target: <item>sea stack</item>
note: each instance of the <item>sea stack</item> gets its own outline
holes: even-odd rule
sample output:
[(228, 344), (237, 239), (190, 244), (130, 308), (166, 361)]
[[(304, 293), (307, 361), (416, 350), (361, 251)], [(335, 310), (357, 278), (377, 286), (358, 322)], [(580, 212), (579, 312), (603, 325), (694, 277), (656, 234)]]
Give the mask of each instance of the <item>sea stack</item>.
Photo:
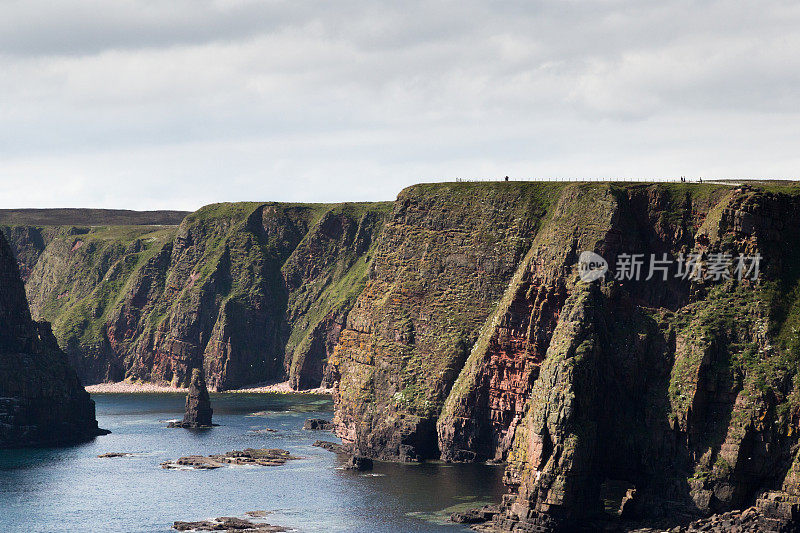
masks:
[(23, 284), (13, 254), (2, 233), (0, 233), (0, 448), (52, 446), (78, 443), (109, 432), (98, 428), (95, 416), (95, 405), (80, 382), (74, 369), (70, 366), (64, 353), (59, 349), (49, 323), (32, 320)]
[(212, 415), (213, 411), (210, 404), (210, 399), (205, 380), (201, 369), (195, 367), (192, 372), (188, 395), (187, 394), (185, 414), (182, 422), (171, 423), (169, 427), (198, 428), (212, 426)]

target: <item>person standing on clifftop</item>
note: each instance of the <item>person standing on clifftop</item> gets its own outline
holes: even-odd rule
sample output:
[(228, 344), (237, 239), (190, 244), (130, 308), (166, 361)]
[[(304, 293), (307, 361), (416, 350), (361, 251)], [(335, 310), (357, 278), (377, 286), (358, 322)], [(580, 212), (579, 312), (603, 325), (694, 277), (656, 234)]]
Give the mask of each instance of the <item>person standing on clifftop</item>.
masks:
[(509, 176), (505, 176), (504, 181), (508, 182), (509, 180)]

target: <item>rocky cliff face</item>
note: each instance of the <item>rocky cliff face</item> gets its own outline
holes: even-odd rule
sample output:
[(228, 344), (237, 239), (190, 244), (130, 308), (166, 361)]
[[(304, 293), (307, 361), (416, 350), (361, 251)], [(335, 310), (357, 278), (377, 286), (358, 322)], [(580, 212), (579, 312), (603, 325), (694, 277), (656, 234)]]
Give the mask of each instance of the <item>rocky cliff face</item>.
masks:
[[(797, 319), (798, 254), (786, 243), (799, 242), (800, 200), (796, 195), (738, 190), (718, 191), (686, 188), (682, 197), (662, 187), (590, 188), (567, 192), (535, 241), (535, 248), (479, 340), (443, 409), (438, 425), (439, 443), (443, 457), (455, 460), (506, 458), (509, 464), (505, 479), (510, 491), (492, 525), (504, 531), (571, 530), (603, 514), (603, 498), (613, 486), (630, 488), (626, 516), (692, 516), (748, 507), (765, 491), (784, 489), (765, 498), (790, 508), (798, 497), (792, 466), (797, 445), (798, 388), (795, 381), (799, 357)], [(613, 264), (622, 253), (702, 254), (702, 277), (708, 275), (713, 253), (762, 255), (760, 281), (713, 279), (691, 281), (669, 276), (668, 280), (579, 282), (575, 270), (576, 254), (567, 252), (545, 262), (552, 270), (536, 268), (542, 238), (551, 244), (551, 250), (590, 250), (601, 254)], [(542, 284), (553, 297), (540, 298)], [(579, 213), (592, 215), (589, 223)]]
[(334, 380), (328, 361), (332, 355), (349, 312), (366, 284), (378, 236), (382, 230), (389, 204), (376, 204), (368, 208), (350, 205), (335, 208), (327, 212), (307, 234), (281, 268), (288, 296), (286, 318), (290, 331), (285, 348), (285, 367), (292, 387), (296, 389), (314, 388), (321, 385), (332, 386)]
[(87, 440), (101, 433), (94, 416), (94, 403), (81, 385), (75, 372), (69, 365), (65, 356), (59, 349), (47, 323), (32, 321), (22, 281), (11, 250), (4, 237), (0, 234), (0, 448), (67, 444)]
[(338, 435), (358, 453), (375, 457), (408, 460), (438, 456), (436, 420), (451, 387), (478, 336), (484, 321), (501, 297), (527, 249), (549, 205), (558, 194), (558, 184), (511, 184), (473, 184), (425, 185), (412, 187), (400, 193), (378, 244), (368, 282), (349, 314), (333, 356), (338, 382), (335, 419)]
[[(630, 488), (626, 516), (691, 516), (746, 507), (767, 489), (783, 490), (779, 499), (790, 506), (796, 490), (792, 466), (797, 443), (798, 390), (795, 383), (800, 343), (798, 335), (800, 260), (791, 243), (800, 242), (800, 201), (794, 189), (777, 187), (768, 192), (715, 185), (569, 185), (562, 188), (512, 184), (504, 189), (499, 186), (446, 185), (413, 187), (400, 194), (376, 250), (370, 279), (349, 315), (333, 355), (338, 382), (335, 420), (340, 438), (357, 453), (385, 459), (507, 460), (509, 494), (493, 526), (505, 530), (569, 528), (603, 514), (603, 500), (614, 486)], [(672, 267), (664, 281), (657, 270), (649, 281), (646, 263), (640, 281), (609, 277), (593, 284), (580, 283), (575, 265), (584, 249), (604, 256), (613, 267), (629, 253), (670, 260), (699, 253), (702, 279), (688, 280)], [(709, 264), (716, 253), (735, 261), (740, 254), (762, 257), (760, 281), (716, 278)]]
[[(227, 204), (207, 207), (186, 218), (178, 229), (139, 228), (121, 241), (112, 235), (121, 229), (63, 230), (42, 240), (45, 247), (20, 263), (31, 264), (27, 287), (37, 316), (54, 313), (55, 331), (86, 374), (98, 380), (127, 378), (185, 384), (190, 368), (203, 368), (211, 388), (225, 389), (285, 375), (296, 388), (335, 384), (335, 430), (352, 453), (390, 460), (505, 461), (508, 492), (490, 527), (506, 531), (569, 530), (602, 514), (621, 489), (626, 517), (688, 517), (742, 508), (760, 501), (773, 514), (793, 514), (800, 500), (800, 191), (793, 185), (758, 185), (758, 189), (723, 184), (586, 184), (510, 183), (421, 184), (404, 190), (393, 204), (297, 205), (296, 204)], [(759, 280), (715, 275), (712, 259), (761, 256)], [(601, 254), (613, 268), (607, 276), (590, 284), (579, 280), (577, 262), (583, 250)], [(618, 264), (642, 254), (641, 280), (620, 276)], [(700, 278), (694, 279), (675, 270), (678, 258), (696, 257)], [(17, 229), (20, 248), (40, 250), (36, 236)], [(660, 270), (648, 271), (652, 258), (671, 262), (664, 279)], [(62, 274), (83, 268), (88, 275)]]
[[(211, 389), (222, 390), (288, 376), (295, 388), (316, 387), (323, 381), (328, 357), (348, 310), (365, 282), (370, 250), (383, 222), (386, 204), (303, 205), (302, 204), (214, 204), (188, 216), (179, 227), (130, 226), (70, 227), (8, 227), (5, 232), (12, 237), (20, 264), (32, 264), (26, 285), (34, 315), (52, 320), (57, 337), (81, 375), (88, 383), (127, 379), (186, 385), (192, 368), (203, 368)], [(36, 240), (26, 236), (44, 231), (49, 238)]]

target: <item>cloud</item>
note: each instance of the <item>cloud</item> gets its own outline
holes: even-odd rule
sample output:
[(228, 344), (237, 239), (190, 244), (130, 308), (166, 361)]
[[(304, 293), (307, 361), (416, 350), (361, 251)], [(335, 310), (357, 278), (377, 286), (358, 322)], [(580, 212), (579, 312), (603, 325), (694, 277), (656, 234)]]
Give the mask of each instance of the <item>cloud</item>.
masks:
[(621, 176), (648, 178), (688, 175), (796, 177), (800, 66), (800, 6), (793, 2), (602, 0), (582, 1), (438, 2), (301, 2), (225, 0), (87, 2), (6, 1), (0, 27), (0, 190), (1, 206), (81, 205), (194, 208), (213, 201), (256, 199), (333, 201), (392, 198), (404, 186), (418, 181), (511, 175), (516, 177)]

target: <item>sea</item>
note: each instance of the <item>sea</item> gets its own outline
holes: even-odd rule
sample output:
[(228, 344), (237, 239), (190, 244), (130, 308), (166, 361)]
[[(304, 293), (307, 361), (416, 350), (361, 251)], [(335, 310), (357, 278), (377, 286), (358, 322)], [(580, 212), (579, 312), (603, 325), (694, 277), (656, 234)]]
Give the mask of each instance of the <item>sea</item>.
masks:
[[(197, 521), (225, 517), (240, 517), (306, 532), (450, 532), (469, 530), (448, 520), (450, 513), (499, 501), (503, 492), (501, 466), (484, 464), (449, 464), (438, 462), (407, 464), (376, 462), (371, 472), (355, 472), (342, 469), (345, 458), (311, 445), (317, 440), (339, 441), (332, 432), (302, 430), (305, 419), (333, 417), (331, 397), (302, 394), (262, 394), (225, 393), (211, 394), (216, 428), (193, 430), (166, 427), (168, 421), (182, 418), (185, 399), (183, 394), (107, 394), (94, 394), (99, 425), (113, 433), (83, 444), (60, 448), (0, 450), (0, 532), (169, 532), (175, 521)], [(246, 448), (280, 448), (302, 458), (274, 467), (230, 466), (213, 470), (166, 470), (159, 464), (188, 455), (208, 455)], [(126, 457), (102, 458), (97, 456), (113, 452), (132, 454)], [(264, 510), (264, 518), (252, 519), (245, 513)]]

